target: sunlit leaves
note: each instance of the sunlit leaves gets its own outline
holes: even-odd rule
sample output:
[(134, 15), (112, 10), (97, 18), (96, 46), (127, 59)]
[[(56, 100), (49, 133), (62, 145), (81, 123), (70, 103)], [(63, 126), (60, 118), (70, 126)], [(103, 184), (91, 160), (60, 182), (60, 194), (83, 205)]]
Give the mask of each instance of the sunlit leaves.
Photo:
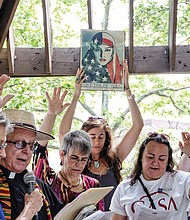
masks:
[[(4, 92), (16, 94), (13, 100), (6, 105), (9, 107), (27, 109), (35, 112), (37, 116), (38, 126), (47, 108), (47, 103), (45, 95), (46, 89), (52, 94), (53, 88), (61, 85), (63, 89), (68, 89), (67, 102), (71, 101), (74, 87), (74, 77), (46, 77), (44, 78), (19, 78), (21, 79), (12, 78)], [(134, 35), (135, 45), (142, 45), (146, 46), (155, 45), (168, 45), (168, 39), (169, 0), (165, 0), (161, 1), (157, 0), (134, 0)], [(53, 39), (53, 47), (70, 47), (80, 45), (80, 29), (84, 28), (88, 28), (87, 21), (87, 8), (86, 1), (81, 0), (51, 0), (51, 12)], [(41, 8), (41, 0), (20, 0), (19, 6), (14, 19), (13, 25), (15, 36), (15, 46), (44, 47), (43, 24), (43, 20)], [(172, 117), (177, 120), (190, 114), (190, 89), (175, 91), (166, 90), (162, 92), (162, 96), (158, 94), (149, 95), (139, 103), (143, 117), (147, 115), (159, 118), (164, 117)], [(102, 108), (102, 92), (98, 91), (82, 91), (80, 99), (81, 103), (85, 103), (98, 115), (103, 113), (112, 128), (121, 119), (121, 115), (128, 107), (128, 103), (124, 92), (109, 92), (109, 99), (108, 112)], [(132, 92), (135, 93), (137, 99), (153, 90), (164, 88), (181, 88), (190, 85), (190, 78), (182, 76), (185, 79), (174, 80), (175, 76), (141, 75), (130, 75), (130, 84)], [(190, 42), (190, 30), (189, 26), (190, 12), (190, 5), (187, 1), (179, 0), (178, 11), (177, 44), (187, 43)], [(83, 120), (84, 120), (91, 114), (78, 103), (72, 128), (79, 129)], [(116, 136), (127, 130), (131, 124), (131, 119), (130, 114), (127, 114), (116, 131)], [(53, 132), (56, 136), (58, 127), (61, 117), (58, 117)], [(126, 4), (130, 3), (126, 0), (122, 0)], [(110, 17), (115, 15), (110, 14)], [(125, 34), (128, 35), (128, 30)]]
[(157, 45), (165, 45), (167, 44), (168, 34), (168, 20), (169, 12), (168, 1), (162, 1), (162, 2), (154, 0), (138, 0), (140, 1), (135, 1), (135, 5), (134, 12), (135, 16), (134, 17), (135, 45), (152, 46)]

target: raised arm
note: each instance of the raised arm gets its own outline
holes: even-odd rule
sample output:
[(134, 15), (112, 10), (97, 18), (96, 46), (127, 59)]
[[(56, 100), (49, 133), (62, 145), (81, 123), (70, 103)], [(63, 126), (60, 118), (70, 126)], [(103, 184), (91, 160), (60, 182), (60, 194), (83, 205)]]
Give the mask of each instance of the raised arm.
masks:
[(116, 146), (116, 150), (117, 154), (121, 161), (125, 161), (124, 160), (130, 152), (134, 146), (138, 138), (144, 124), (143, 125), (143, 120), (140, 111), (136, 102), (133, 95), (132, 94), (129, 85), (128, 75), (129, 76), (127, 61), (125, 59), (123, 66), (123, 72), (124, 82), (125, 92), (127, 97), (130, 110), (132, 119), (132, 125), (131, 127), (125, 135), (120, 143)]
[[(48, 92), (46, 92), (46, 96), (48, 101), (48, 110), (40, 127), (40, 130), (47, 133), (51, 134), (57, 114), (58, 115), (70, 104), (68, 103), (64, 103), (64, 100), (67, 93), (67, 91), (64, 91), (62, 95), (61, 92), (61, 87), (57, 87), (59, 88), (54, 88), (52, 98), (50, 96)], [(41, 146), (37, 146), (39, 147), (34, 151), (33, 162), (33, 168), (35, 176), (51, 185), (52, 181), (54, 177), (55, 173), (49, 166), (49, 164), (47, 154), (47, 148), (44, 148), (48, 145), (48, 141), (38, 141)]]
[(64, 115), (61, 121), (59, 128), (58, 136), (59, 138), (60, 145), (61, 147), (62, 138), (65, 133), (69, 132), (71, 128), (74, 115), (77, 104), (78, 101), (81, 93), (81, 86), (85, 79), (84, 71), (83, 70), (79, 68), (77, 71), (76, 76), (75, 84), (75, 88), (73, 98), (70, 105)]
[[(39, 129), (44, 132), (51, 134), (55, 122), (56, 116), (60, 114), (66, 107), (70, 105), (70, 103), (64, 103), (65, 98), (67, 94), (67, 90), (66, 90), (61, 94), (62, 89), (60, 88), (62, 87), (57, 87), (59, 88), (54, 88), (52, 98), (50, 96), (48, 92), (46, 90), (46, 95), (48, 102), (48, 110)], [(39, 144), (43, 146), (46, 146), (48, 142), (49, 141), (39, 141)]]
[(190, 133), (188, 132), (184, 132), (180, 133), (182, 134), (182, 143), (180, 140), (179, 145), (179, 146), (181, 150), (182, 154), (183, 153), (180, 160), (178, 165), (178, 169), (181, 170), (190, 172)]
[(4, 97), (2, 97), (3, 89), (6, 83), (10, 80), (10, 76), (4, 74), (0, 76), (0, 109), (11, 99), (15, 96), (12, 94), (8, 94)]

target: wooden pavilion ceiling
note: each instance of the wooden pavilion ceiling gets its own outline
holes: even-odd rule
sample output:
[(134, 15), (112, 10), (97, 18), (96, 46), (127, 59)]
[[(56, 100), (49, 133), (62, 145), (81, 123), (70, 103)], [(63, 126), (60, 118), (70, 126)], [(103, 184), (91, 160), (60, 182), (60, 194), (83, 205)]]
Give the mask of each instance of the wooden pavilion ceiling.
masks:
[[(20, 0), (0, 0), (0, 75), (5, 73), (11, 76), (19, 77), (24, 76), (47, 76), (70, 75), (74, 75), (79, 66), (80, 54), (80, 48), (53, 48), (51, 36), (50, 5), (50, 0), (42, 0), (43, 15), (44, 23), (44, 34), (45, 48), (16, 48), (14, 44), (14, 33), (11, 24), (16, 10)], [(190, 45), (176, 46), (177, 9), (178, 5), (178, 0), (170, 0), (168, 38), (168, 46), (154, 46), (144, 47), (134, 46), (134, 25), (133, 27), (134, 4), (133, 0), (129, 0), (129, 45), (126, 49), (126, 57), (129, 62), (129, 68), (131, 73), (141, 74), (148, 73), (190, 73)], [(89, 29), (93, 29), (92, 22), (92, 0), (87, 0), (88, 12), (88, 23)], [(7, 48), (2, 48), (5, 41), (7, 44)]]

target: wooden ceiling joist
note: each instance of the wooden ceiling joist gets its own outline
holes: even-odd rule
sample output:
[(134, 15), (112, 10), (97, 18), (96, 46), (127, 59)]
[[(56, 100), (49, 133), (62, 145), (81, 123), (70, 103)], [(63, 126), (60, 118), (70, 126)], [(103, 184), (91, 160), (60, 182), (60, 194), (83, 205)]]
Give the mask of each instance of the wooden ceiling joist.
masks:
[(92, 29), (92, 1), (91, 0), (87, 0), (87, 4), (88, 16), (88, 23), (89, 29)]
[(177, 20), (177, 10), (178, 0), (170, 0), (169, 15), (169, 28), (168, 39), (169, 55), (170, 71), (175, 71), (176, 67), (176, 38)]
[(8, 65), (9, 72), (12, 76), (14, 73), (14, 66), (15, 62), (14, 64), (15, 56), (15, 50), (14, 35), (12, 24), (9, 29), (8, 35), (7, 38), (7, 49)]
[(46, 63), (46, 72), (47, 74), (51, 74), (52, 72), (52, 55), (53, 51), (52, 38), (51, 21), (50, 10), (50, 4), (49, 0), (42, 0), (43, 15), (44, 23), (44, 35), (45, 45)]
[[(46, 58), (45, 52), (43, 48), (15, 48), (15, 57), (16, 55), (15, 63), (15, 67), (14, 74), (11, 76), (18, 77), (22, 77), (26, 76), (28, 77), (33, 76), (37, 77), (42, 76), (74, 76), (79, 66), (80, 60), (80, 48), (54, 48), (52, 57), (53, 61), (52, 70), (52, 74), (47, 74), (44, 67), (45, 66)], [(168, 74), (170, 71), (168, 59), (168, 54), (164, 52), (167, 51), (169, 47), (163, 46), (138, 47), (134, 46), (134, 74), (152, 74), (163, 73)], [(178, 46), (177, 49), (178, 58), (178, 62), (176, 62), (176, 67), (177, 73), (190, 73), (190, 66), (189, 62), (190, 56), (190, 45), (185, 45), (183, 46)], [(8, 68), (7, 59), (7, 49), (3, 48), (0, 57), (0, 73), (5, 73), (10, 75)], [(129, 54), (127, 53), (125, 58), (129, 59)], [(185, 50), (188, 53), (184, 53)], [(128, 48), (125, 49), (128, 51)]]
[(134, 11), (134, 7), (133, 0), (129, 0), (129, 45), (128, 49), (129, 57), (128, 64), (129, 62), (129, 72), (132, 73), (134, 72), (134, 27), (133, 23), (134, 23), (133, 19)]
[[(12, 20), (19, 2), (19, 0), (0, 0), (0, 75), (4, 73), (16, 77), (28, 77), (33, 76), (37, 77), (42, 76), (74, 76), (79, 66), (80, 54), (80, 48), (53, 48), (50, 12), (50, 0), (41, 0), (42, 4), (44, 21), (44, 30), (45, 50), (42, 48), (15, 48), (13, 31), (10, 27)], [(141, 74), (174, 73), (190, 73), (190, 45), (180, 45), (176, 47), (177, 11), (178, 0), (170, 0), (169, 20), (168, 41), (168, 45), (160, 46), (146, 46), (144, 47), (134, 46), (134, 0), (129, 0), (129, 46), (125, 48), (126, 53), (126, 57), (128, 60), (130, 73)], [(92, 0), (87, 0), (88, 22), (89, 29), (93, 29), (93, 4)], [(2, 48), (6, 38), (7, 36), (7, 48)], [(106, 24), (103, 25), (107, 28)]]
[(7, 36), (9, 29), (10, 26), (16, 10), (20, 0), (4, 0), (2, 3), (0, 10), (0, 52), (2, 48), (5, 40)]

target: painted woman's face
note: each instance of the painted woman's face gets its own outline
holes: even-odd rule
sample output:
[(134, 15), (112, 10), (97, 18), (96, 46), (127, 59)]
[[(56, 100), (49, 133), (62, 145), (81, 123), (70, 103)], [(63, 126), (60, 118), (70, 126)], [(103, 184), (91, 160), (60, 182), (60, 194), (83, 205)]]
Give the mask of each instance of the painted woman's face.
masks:
[(101, 65), (103, 66), (107, 64), (112, 60), (113, 56), (113, 51), (114, 51), (113, 47), (109, 46), (105, 44), (100, 44), (99, 47), (98, 45), (94, 51), (94, 54), (97, 62)]

